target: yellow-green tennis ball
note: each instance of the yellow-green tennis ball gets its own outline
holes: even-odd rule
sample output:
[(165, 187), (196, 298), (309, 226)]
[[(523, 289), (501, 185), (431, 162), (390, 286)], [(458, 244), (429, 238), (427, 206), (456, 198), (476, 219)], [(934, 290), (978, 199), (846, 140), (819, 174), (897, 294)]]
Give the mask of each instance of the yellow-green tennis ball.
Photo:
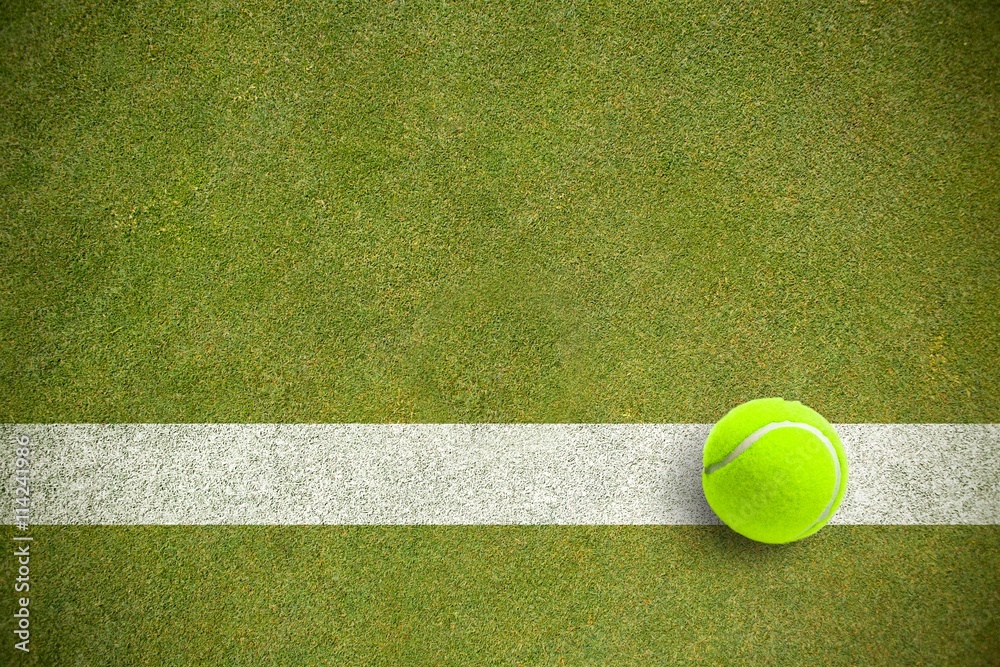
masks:
[(847, 459), (837, 433), (828, 421), (815, 411), (798, 402), (786, 401), (780, 398), (764, 398), (745, 403), (731, 410), (713, 427), (704, 446), (702, 480), (703, 489), (709, 504), (721, 520), (741, 535), (760, 542), (779, 544), (799, 540), (816, 532), (828, 522), (839, 506), (846, 490), (848, 470)]

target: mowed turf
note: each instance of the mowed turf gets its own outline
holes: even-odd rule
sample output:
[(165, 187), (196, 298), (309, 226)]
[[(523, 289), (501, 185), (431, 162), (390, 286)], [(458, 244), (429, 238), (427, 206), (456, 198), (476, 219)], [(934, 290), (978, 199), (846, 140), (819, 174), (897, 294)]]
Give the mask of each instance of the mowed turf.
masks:
[(0, 16), (0, 331), (0, 420), (7, 422), (484, 422), (711, 422), (738, 402), (765, 394), (798, 398), (836, 422), (988, 422), (1000, 420), (1000, 342), (996, 296), (1000, 289), (1000, 141), (1000, 11), (995, 3), (618, 3), (502, 5), (410, 2), (269, 5), (217, 2), (5, 3)]
[[(736, 403), (768, 394), (804, 401), (834, 422), (1000, 422), (1000, 140), (1000, 8), (994, 2), (708, 3), (424, 3), (2, 2), (0, 17), (0, 422), (714, 422)], [(651, 664), (988, 664), (997, 653), (1000, 534), (996, 527), (832, 527), (786, 548), (754, 545), (720, 527), (437, 528), (39, 527), (32, 564), (35, 664)]]
[[(994, 665), (1000, 646), (1000, 528), (963, 526), (831, 526), (806, 541), (783, 546), (751, 543), (722, 526), (588, 527), (477, 526), (473, 527), (48, 527), (36, 530), (34, 567), (42, 574), (33, 593), (36, 661), (40, 665), (669, 665)], [(11, 641), (4, 640), (0, 655), (12, 656)]]

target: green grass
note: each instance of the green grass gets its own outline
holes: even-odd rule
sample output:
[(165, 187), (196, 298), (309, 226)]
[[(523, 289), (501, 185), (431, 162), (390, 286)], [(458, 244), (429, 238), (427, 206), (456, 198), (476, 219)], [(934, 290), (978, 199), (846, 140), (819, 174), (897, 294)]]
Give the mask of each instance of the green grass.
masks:
[(1000, 143), (998, 139), (1000, 15), (996, 3), (676, 3), (498, 4), (407, 2), (280, 5), (223, 2), (5, 3), (0, 23), (0, 421), (560, 422), (713, 421), (735, 403), (766, 394), (801, 399), (835, 422), (979, 422), (1000, 420), (1000, 261)]
[[(1000, 7), (994, 2), (758, 2), (428, 3), (30, 2), (0, 1), (0, 422), (712, 422), (737, 403), (768, 394), (801, 400), (837, 422), (1000, 422), (1000, 140)], [(996, 527), (836, 527), (782, 549), (752, 545), (717, 527), (612, 528), (35, 528), (35, 665), (473, 664), (985, 664), (999, 652), (1000, 535)]]
[[(37, 529), (33, 567), (37, 664), (60, 665), (578, 665), (752, 664), (757, 665), (989, 665), (1000, 649), (1000, 527), (830, 526), (809, 540), (782, 547), (752, 543), (719, 526), (626, 527), (331, 527), (48, 527)], [(0, 656), (12, 654), (11, 642), (3, 640)]]

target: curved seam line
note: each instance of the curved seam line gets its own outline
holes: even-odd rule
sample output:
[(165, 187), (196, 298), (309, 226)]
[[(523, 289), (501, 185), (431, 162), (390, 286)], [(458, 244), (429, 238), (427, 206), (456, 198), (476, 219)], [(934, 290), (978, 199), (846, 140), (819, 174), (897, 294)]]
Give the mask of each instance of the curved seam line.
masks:
[(832, 495), (824, 510), (818, 518), (797, 536), (796, 540), (809, 531), (822, 521), (829, 517), (833, 504), (839, 494), (841, 483), (841, 470), (840, 461), (835, 448), (829, 438), (818, 429), (812, 425), (796, 422), (785, 421), (781, 422), (773, 422), (758, 429), (745, 439), (722, 461), (706, 467), (704, 471), (706, 475), (710, 474), (724, 467), (737, 458), (765, 435), (780, 428), (797, 428), (808, 431), (819, 438), (825, 445), (833, 460), (835, 472), (835, 482)]

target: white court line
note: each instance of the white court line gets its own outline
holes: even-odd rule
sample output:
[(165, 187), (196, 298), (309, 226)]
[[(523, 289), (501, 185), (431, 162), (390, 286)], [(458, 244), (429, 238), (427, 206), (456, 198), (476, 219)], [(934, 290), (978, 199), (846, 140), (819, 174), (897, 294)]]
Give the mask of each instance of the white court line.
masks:
[[(114, 424), (1, 424), (0, 439), (6, 448), (7, 507), (12, 509), (15, 437), (26, 433), (32, 440), (31, 524), (718, 524), (701, 491), (702, 448), (711, 424)], [(1000, 524), (1000, 424), (835, 424), (849, 458), (848, 491), (831, 524)]]

